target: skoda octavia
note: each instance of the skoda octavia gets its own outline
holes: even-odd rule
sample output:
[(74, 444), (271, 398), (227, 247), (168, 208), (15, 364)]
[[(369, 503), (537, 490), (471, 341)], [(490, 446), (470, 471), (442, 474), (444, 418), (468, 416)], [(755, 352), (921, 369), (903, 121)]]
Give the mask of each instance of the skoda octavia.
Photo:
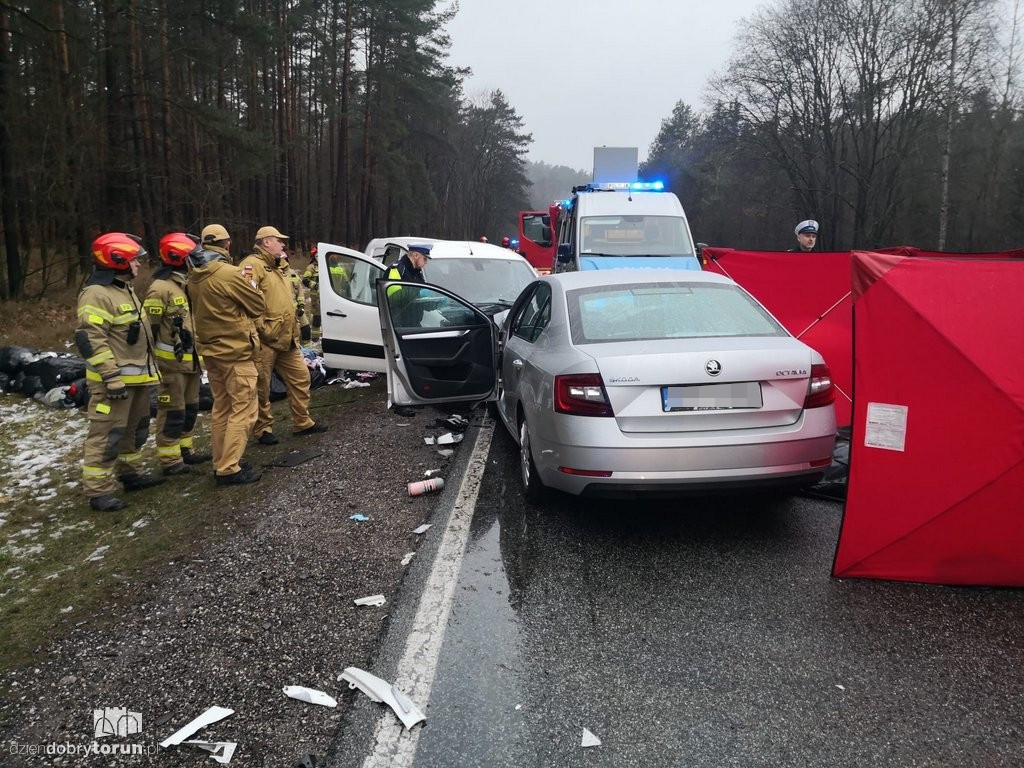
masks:
[(770, 313), (736, 283), (716, 274), (675, 270), (623, 269), (553, 275), (533, 281), (517, 297), (500, 331), (480, 309), (442, 288), (403, 283), (429, 311), (430, 324), (402, 325), (397, 307), (389, 307), (384, 280), (376, 286), (389, 368), (389, 397), (398, 405), (493, 400), (500, 419), (519, 446), (519, 471), (526, 497), (537, 500), (547, 487), (582, 495), (676, 494), (701, 490), (777, 486), (801, 487), (818, 482), (830, 463), (835, 435), (834, 391), (827, 365), (817, 352), (790, 335)]

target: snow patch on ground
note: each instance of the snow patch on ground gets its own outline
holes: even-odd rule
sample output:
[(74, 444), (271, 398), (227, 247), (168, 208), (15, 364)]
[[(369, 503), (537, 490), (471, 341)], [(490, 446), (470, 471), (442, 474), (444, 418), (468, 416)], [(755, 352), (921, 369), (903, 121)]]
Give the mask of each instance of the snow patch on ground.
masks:
[(86, 562), (92, 562), (99, 561), (103, 559), (106, 553), (110, 549), (110, 545), (105, 545), (99, 547), (91, 554), (86, 558)]
[(56, 487), (73, 480), (79, 473), (81, 447), (88, 430), (88, 421), (84, 413), (72, 410), (50, 409), (34, 401), (12, 396), (0, 397), (0, 423), (5, 424), (4, 436), (0, 440), (0, 453), (6, 457), (0, 468), (0, 486), (13, 503), (29, 499), (47, 501), (56, 497)]

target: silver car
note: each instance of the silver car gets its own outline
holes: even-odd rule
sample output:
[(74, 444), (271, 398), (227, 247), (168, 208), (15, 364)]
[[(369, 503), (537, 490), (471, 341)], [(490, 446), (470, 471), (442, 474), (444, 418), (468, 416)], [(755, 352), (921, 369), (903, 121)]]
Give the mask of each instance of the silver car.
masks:
[[(768, 486), (806, 486), (818, 481), (830, 463), (836, 428), (833, 385), (822, 356), (790, 335), (754, 298), (728, 278), (711, 273), (670, 270), (616, 270), (557, 274), (534, 281), (518, 296), (500, 332), (482, 311), (441, 288), (400, 283), (378, 283), (380, 311), (389, 368), (389, 395), (396, 404), (418, 404), (493, 400), (502, 422), (519, 445), (520, 470), (525, 496), (536, 501), (547, 488), (584, 495), (625, 495)], [(433, 320), (410, 327), (401, 324), (401, 305), (419, 301)], [(389, 285), (404, 286), (390, 297), (385, 293)]]

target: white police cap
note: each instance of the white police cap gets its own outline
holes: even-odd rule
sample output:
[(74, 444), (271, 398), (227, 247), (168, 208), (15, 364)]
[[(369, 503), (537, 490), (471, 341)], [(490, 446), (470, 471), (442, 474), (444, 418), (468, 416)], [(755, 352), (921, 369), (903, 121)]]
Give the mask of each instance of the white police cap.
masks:
[(800, 234), (810, 233), (817, 234), (819, 226), (817, 221), (813, 220), (805, 220), (796, 225), (795, 230), (795, 234), (799, 235)]

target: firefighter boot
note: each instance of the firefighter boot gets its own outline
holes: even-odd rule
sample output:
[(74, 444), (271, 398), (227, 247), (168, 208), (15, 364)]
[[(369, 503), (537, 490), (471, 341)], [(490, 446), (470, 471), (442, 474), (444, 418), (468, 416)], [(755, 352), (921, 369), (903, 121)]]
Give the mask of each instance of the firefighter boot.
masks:
[(199, 464), (212, 460), (212, 453), (195, 453), (192, 449), (183, 447), (181, 450), (182, 460), (187, 465)]
[(108, 493), (90, 498), (89, 502), (92, 510), (97, 511), (113, 511), (121, 509), (127, 506), (126, 502), (111, 493)]
[(184, 461), (161, 469), (163, 476), (173, 476), (186, 474), (190, 474), (192, 471), (192, 467), (187, 464)]
[(119, 479), (122, 483), (126, 491), (136, 491), (160, 485), (166, 481), (165, 477), (160, 476), (149, 473), (134, 473), (120, 476)]

